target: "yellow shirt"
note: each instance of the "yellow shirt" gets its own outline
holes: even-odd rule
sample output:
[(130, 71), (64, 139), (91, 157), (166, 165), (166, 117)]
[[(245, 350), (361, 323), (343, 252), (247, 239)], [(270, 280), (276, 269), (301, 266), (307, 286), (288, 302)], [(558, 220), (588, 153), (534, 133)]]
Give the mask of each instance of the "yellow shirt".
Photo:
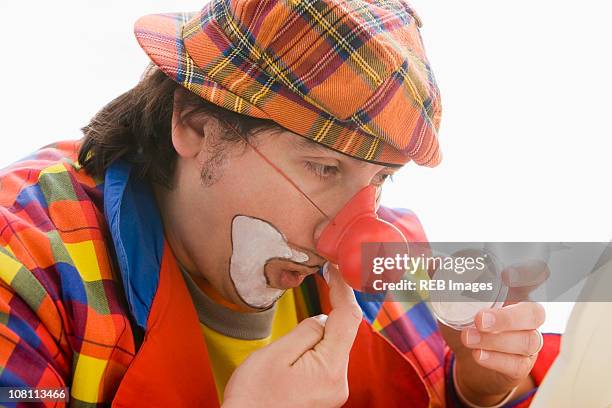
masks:
[(298, 315), (294, 290), (287, 290), (270, 310), (259, 312), (247, 312), (238, 310), (238, 306), (229, 303), (220, 297), (207, 282), (198, 280), (198, 286), (188, 272), (181, 268), (199, 318), (201, 328), (207, 347), (210, 362), (219, 400), (222, 404), (225, 387), (235, 368), (239, 365), (253, 352), (267, 345), (292, 330), (298, 323)]
[(232, 337), (224, 335), (212, 329), (201, 323), (201, 327), (206, 342), (218, 396), (221, 403), (223, 400), (223, 394), (225, 387), (235, 368), (239, 365), (254, 351), (269, 344), (273, 341), (287, 333), (297, 325), (297, 318), (294, 300), (293, 290), (287, 290), (277, 302), (277, 306), (272, 325), (272, 330), (269, 336), (261, 339), (247, 340)]

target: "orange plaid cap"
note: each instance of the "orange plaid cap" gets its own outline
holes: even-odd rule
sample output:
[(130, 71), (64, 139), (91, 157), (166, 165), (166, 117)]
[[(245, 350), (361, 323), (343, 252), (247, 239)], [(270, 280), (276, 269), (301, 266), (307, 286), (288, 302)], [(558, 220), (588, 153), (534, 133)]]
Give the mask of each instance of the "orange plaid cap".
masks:
[(350, 156), (377, 164), (402, 165), (413, 159), (419, 165), (434, 167), (442, 160), (437, 138), (441, 114), (440, 93), (425, 54), (419, 30), (422, 24), (413, 9), (404, 0), (211, 0), (200, 12), (155, 14), (142, 17), (135, 23), (135, 34), (140, 45), (159, 68), (181, 85), (205, 99), (237, 113), (273, 120), (286, 129)]

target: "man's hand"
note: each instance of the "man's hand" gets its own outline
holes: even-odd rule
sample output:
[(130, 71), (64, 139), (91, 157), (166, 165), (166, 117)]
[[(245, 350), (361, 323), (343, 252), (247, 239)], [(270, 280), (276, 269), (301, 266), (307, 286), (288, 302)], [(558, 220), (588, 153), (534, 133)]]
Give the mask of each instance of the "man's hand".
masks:
[(529, 375), (542, 345), (542, 338), (538, 330), (545, 320), (544, 308), (538, 303), (520, 301), (528, 298), (530, 292), (547, 279), (550, 273), (545, 263), (535, 261), (513, 266), (501, 273), (505, 284), (509, 287), (508, 300), (502, 308), (497, 310), (485, 309), (478, 312), (475, 318), (475, 328), (468, 328), (457, 331), (441, 324), (442, 335), (455, 353), (456, 374), (455, 382), (465, 398), (474, 404), (486, 406), (494, 405), (499, 402), (515, 387), (520, 385), (533, 386)]
[(321, 315), (303, 320), (294, 330), (267, 346), (253, 353), (236, 369), (225, 388), (223, 407), (276, 407), (280, 406), (303, 407), (339, 407), (348, 399), (348, 388), (347, 373), (349, 356), (357, 331), (362, 319), (362, 312), (356, 301), (353, 291), (343, 280), (341, 275), (334, 265), (328, 264), (328, 280), (332, 310), (329, 316)]

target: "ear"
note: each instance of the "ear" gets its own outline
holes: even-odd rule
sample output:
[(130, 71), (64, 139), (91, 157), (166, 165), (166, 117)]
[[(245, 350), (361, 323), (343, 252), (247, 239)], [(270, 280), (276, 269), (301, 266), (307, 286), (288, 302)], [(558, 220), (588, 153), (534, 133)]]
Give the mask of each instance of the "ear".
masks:
[[(195, 121), (185, 120), (180, 116), (184, 113), (177, 110), (177, 104), (175, 102), (172, 117), (172, 124), (171, 133), (173, 145), (179, 156), (186, 158), (191, 158), (196, 156), (202, 151), (206, 135), (205, 136), (206, 121)], [(175, 89), (174, 97), (176, 101), (180, 96), (180, 91)]]

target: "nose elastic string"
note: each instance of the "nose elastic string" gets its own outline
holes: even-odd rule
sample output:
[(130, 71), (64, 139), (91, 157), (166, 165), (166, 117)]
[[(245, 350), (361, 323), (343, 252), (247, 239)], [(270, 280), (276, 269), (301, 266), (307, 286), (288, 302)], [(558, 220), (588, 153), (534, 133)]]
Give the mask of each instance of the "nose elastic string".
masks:
[(245, 141), (260, 157), (287, 181), (304, 197), (328, 220), (332, 219), (306, 194), (306, 193), (277, 166), (272, 162), (253, 144), (243, 135), (239, 132), (230, 124), (224, 121), (230, 128), (230, 129)]

